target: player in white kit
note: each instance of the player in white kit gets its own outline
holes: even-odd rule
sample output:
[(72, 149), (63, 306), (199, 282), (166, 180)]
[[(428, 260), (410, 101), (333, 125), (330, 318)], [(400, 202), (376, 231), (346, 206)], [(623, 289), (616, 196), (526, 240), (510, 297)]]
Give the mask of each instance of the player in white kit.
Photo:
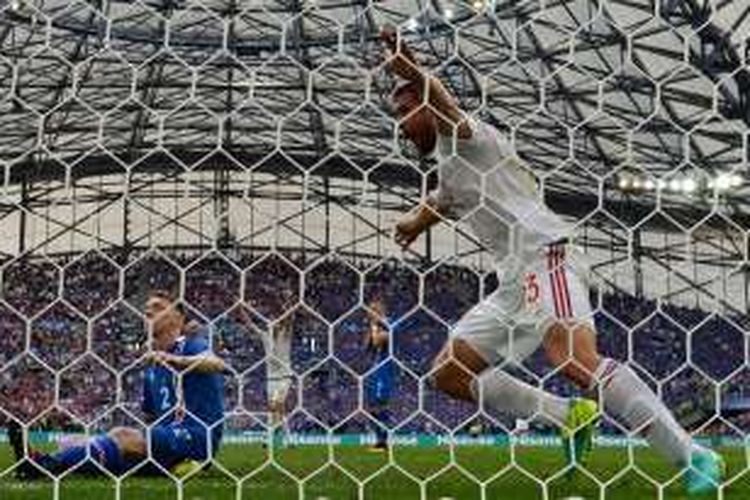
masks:
[(501, 133), (493, 126), (466, 115), (440, 81), (423, 70), (394, 29), (385, 27), (380, 35), (387, 48), (390, 70), (403, 81), (393, 93), (392, 102), (404, 133), (423, 155), (436, 154), (438, 161), (438, 186), (421, 204), (397, 222), (396, 241), (406, 248), (427, 228), (447, 218), (464, 220), (496, 262), (499, 288), (469, 311), (455, 326), (450, 338), (435, 360), (434, 383), (440, 389), (456, 398), (478, 402), (485, 407), (526, 419), (536, 416), (562, 427), (564, 436), (575, 437), (565, 449), (572, 452), (572, 460), (580, 463), (590, 447), (592, 422), (598, 410), (592, 401), (559, 397), (515, 378), (503, 370), (491, 368), (501, 360), (521, 361), (542, 344), (550, 362), (579, 387), (598, 395), (607, 413), (632, 431), (642, 433), (652, 445), (674, 465), (686, 469), (685, 482), (689, 494), (716, 490), (723, 474), (723, 461), (717, 453), (694, 444), (690, 435), (680, 427), (668, 409), (629, 366), (599, 355), (596, 345), (596, 331), (585, 282), (587, 267), (568, 242), (573, 229), (545, 206), (537, 191), (535, 181)]
[(274, 435), (273, 441), (282, 441), (281, 436), (286, 436), (288, 432), (286, 418), (286, 403), (293, 376), (291, 369), (291, 349), (293, 329), (292, 315), (290, 315), (282, 319), (271, 328), (270, 335), (264, 337), (265, 343), (268, 408), (270, 416), (270, 422)]
[[(288, 434), (288, 423), (286, 419), (287, 407), (287, 399), (294, 375), (291, 366), (291, 355), (293, 331), (293, 315), (289, 314), (268, 325), (267, 329), (259, 329), (244, 308), (238, 308), (239, 321), (250, 335), (260, 340), (264, 347), (266, 375), (266, 384), (268, 419), (272, 444), (283, 441)], [(289, 310), (291, 302), (283, 305), (282, 310)]]

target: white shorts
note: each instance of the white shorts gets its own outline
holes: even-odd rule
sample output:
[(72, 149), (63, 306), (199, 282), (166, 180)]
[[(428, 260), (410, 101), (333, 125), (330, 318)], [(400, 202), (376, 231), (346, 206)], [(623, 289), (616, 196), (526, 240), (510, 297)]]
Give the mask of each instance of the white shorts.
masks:
[(511, 257), (498, 272), (499, 287), (465, 314), (454, 327), (452, 336), (466, 341), (492, 366), (502, 359), (520, 362), (533, 353), (541, 343), (548, 328), (554, 323), (563, 321), (570, 325), (584, 323), (593, 326), (593, 317), (589, 297), (589, 291), (583, 279), (586, 268), (566, 256), (566, 244), (556, 244), (526, 254), (524, 258)]

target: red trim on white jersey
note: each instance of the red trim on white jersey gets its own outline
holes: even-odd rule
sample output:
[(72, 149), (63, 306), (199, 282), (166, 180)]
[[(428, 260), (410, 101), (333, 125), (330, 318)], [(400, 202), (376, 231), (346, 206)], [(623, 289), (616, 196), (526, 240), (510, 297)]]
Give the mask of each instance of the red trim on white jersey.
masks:
[(572, 317), (572, 308), (564, 265), (564, 247), (560, 246), (553, 246), (549, 248), (548, 257), (548, 270), (550, 275), (550, 279), (552, 294), (556, 317), (561, 319)]
[(550, 280), (551, 290), (553, 299), (553, 303), (555, 310), (555, 315), (558, 319), (560, 316), (560, 312), (557, 288), (554, 275), (554, 250), (550, 247), (548, 250), (548, 272)]
[(601, 383), (603, 382), (602, 388), (606, 388), (612, 380), (612, 375), (615, 370), (619, 367), (619, 363), (614, 360), (610, 359), (606, 360), (607, 364), (604, 369), (602, 373), (598, 378), (597, 382)]
[(560, 262), (558, 268), (559, 275), (562, 282), (562, 288), (561, 288), (567, 310), (567, 317), (572, 317), (573, 313), (569, 290), (566, 271), (565, 264), (565, 248), (562, 244), (559, 248), (560, 254)]

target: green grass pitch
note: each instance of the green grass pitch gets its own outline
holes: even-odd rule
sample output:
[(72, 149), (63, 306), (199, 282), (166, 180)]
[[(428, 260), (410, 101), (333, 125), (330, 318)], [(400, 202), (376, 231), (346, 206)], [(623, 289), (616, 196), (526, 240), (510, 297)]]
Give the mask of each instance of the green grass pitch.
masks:
[[(512, 460), (510, 449), (484, 446), (438, 447), (424, 448), (405, 446), (393, 447), (391, 457), (359, 447), (300, 446), (276, 449), (271, 453), (258, 445), (225, 445), (216, 459), (220, 464), (198, 474), (185, 482), (181, 497), (176, 483), (166, 478), (129, 477), (122, 481), (119, 499), (125, 500), (162, 500), (171, 499), (198, 500), (251, 499), (278, 500), (304, 498), (314, 500), (365, 499), (392, 500), (428, 498), (464, 500), (477, 499), (610, 499), (637, 500), (660, 497), (658, 482), (665, 484), (661, 498), (684, 498), (681, 479), (675, 470), (665, 465), (649, 449), (635, 448), (630, 456), (627, 449), (599, 448), (592, 453), (587, 473), (578, 472), (571, 478), (564, 476), (561, 450), (549, 448), (516, 447)], [(701, 498), (750, 499), (750, 474), (747, 451), (737, 448), (720, 450), (728, 463), (728, 478), (720, 494), (708, 495)], [(71, 477), (60, 480), (58, 493), (60, 499), (83, 500), (115, 499), (116, 483), (105, 478)], [(0, 479), (0, 500), (24, 500), (53, 498), (55, 486), (51, 481), (19, 482), (6, 472)], [(0, 449), (0, 470), (7, 471), (12, 464), (9, 449), (3, 445)]]

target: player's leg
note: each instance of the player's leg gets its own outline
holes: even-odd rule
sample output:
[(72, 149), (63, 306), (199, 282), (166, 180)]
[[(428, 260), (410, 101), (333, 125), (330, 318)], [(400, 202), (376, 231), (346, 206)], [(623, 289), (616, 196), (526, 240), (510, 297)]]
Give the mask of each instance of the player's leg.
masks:
[(515, 334), (504, 321), (507, 298), (504, 290), (498, 290), (473, 308), (460, 320), (454, 329), (452, 335), (434, 361), (433, 382), (437, 388), (458, 399), (480, 402), (484, 407), (519, 418), (527, 419), (537, 416), (559, 426), (568, 414), (569, 400), (555, 395), (517, 379), (501, 369), (488, 369), (502, 358), (511, 359), (522, 359), (533, 351), (541, 340), (540, 336), (524, 336), (514, 343), (511, 337)]
[(435, 387), (456, 399), (471, 401), (475, 399), (472, 386), (477, 376), (489, 367), (489, 363), (465, 340), (453, 337), (448, 339), (433, 361), (434, 370), (432, 376), (432, 381)]
[(383, 451), (388, 449), (388, 433), (382, 425), (390, 421), (390, 402), (393, 386), (393, 367), (389, 361), (377, 368), (369, 385), (367, 393), (369, 411), (381, 424), (374, 426), (374, 432), (376, 436), (376, 442), (372, 449), (376, 451)]
[[(721, 459), (712, 457), (711, 452), (695, 445), (690, 435), (681, 427), (667, 407), (641, 378), (627, 365), (599, 355), (596, 342), (596, 330), (592, 321), (587, 291), (581, 280), (569, 266), (563, 264), (555, 270), (561, 278), (556, 281), (561, 287), (554, 295), (566, 301), (571, 316), (583, 319), (552, 322), (546, 330), (544, 345), (546, 354), (552, 364), (561, 367), (562, 372), (582, 389), (591, 391), (598, 390), (606, 413), (625, 424), (629, 429), (642, 433), (653, 447), (677, 467), (684, 467), (695, 462), (711, 464), (716, 461), (716, 466), (706, 467), (710, 470), (705, 476), (717, 479), (721, 474)], [(701, 483), (695, 491), (704, 491), (711, 486), (699, 478), (692, 483)]]
[(181, 422), (172, 422), (167, 424), (154, 426), (149, 430), (151, 457), (153, 461), (165, 470), (175, 473), (176, 467), (187, 462), (196, 462), (198, 469), (201, 463), (211, 459), (217, 450), (218, 442), (207, 427), (196, 423), (188, 425)]
[(556, 328), (550, 335), (554, 340), (544, 343), (548, 356), (553, 363), (562, 364), (564, 373), (573, 381), (588, 390), (599, 390), (604, 409), (611, 416), (625, 424), (627, 428), (641, 433), (654, 448), (672, 464), (680, 468), (691, 466), (685, 479), (689, 493), (702, 493), (716, 488), (723, 474), (723, 461), (720, 456), (694, 443), (691, 436), (680, 425), (666, 406), (643, 380), (627, 365), (610, 358), (600, 357), (596, 351), (595, 332), (592, 327), (585, 325), (575, 328)]
[[(548, 349), (555, 340), (564, 340), (551, 334), (560, 325), (566, 327), (573, 317), (589, 318), (591, 311), (588, 301), (582, 304), (572, 301), (569, 295), (561, 292), (568, 289), (562, 270), (564, 262), (564, 246), (553, 245), (540, 249), (535, 249), (524, 254), (522, 270), (524, 295), (521, 311), (518, 315), (518, 322), (525, 329), (533, 330), (534, 334), (527, 332), (524, 338), (532, 338), (535, 333)], [(593, 436), (597, 422), (598, 406), (594, 400), (579, 398), (571, 398), (561, 428), (562, 441), (564, 453), (569, 464), (584, 464), (593, 446)], [(581, 378), (579, 371), (586, 371), (577, 364), (573, 362), (563, 364), (566, 375)], [(555, 366), (561, 365), (553, 360)], [(584, 354), (580, 353), (579, 358), (583, 358)], [(582, 305), (586, 307), (575, 308)]]
[[(101, 434), (82, 441), (78, 444), (67, 447), (55, 453), (48, 454), (29, 449), (28, 456), (30, 460), (50, 473), (57, 475), (75, 467), (77, 472), (88, 474), (98, 473), (103, 469), (117, 475), (126, 471), (130, 462), (146, 455), (146, 441), (140, 430), (126, 427), (117, 427), (105, 434)], [(21, 427), (15, 424), (8, 427), (9, 439), (17, 461), (23, 461), (26, 454), (27, 445)], [(25, 461), (18, 469), (19, 477), (29, 479), (43, 476), (44, 472)]]
[[(676, 421), (667, 407), (641, 378), (628, 366), (613, 359), (599, 356), (596, 349), (595, 330), (586, 324), (570, 329), (563, 327), (554, 328), (550, 335), (554, 340), (544, 343), (548, 357), (553, 364), (563, 365), (562, 372), (582, 388), (588, 390), (600, 390), (605, 411), (610, 415), (624, 421), (630, 429), (642, 431), (655, 448), (676, 465), (684, 465), (688, 462), (693, 446), (691, 437)], [(572, 344), (572, 353), (567, 344)]]
[(371, 448), (374, 451), (384, 451), (388, 449), (388, 434), (386, 430), (383, 426), (383, 422), (387, 422), (390, 414), (388, 402), (387, 400), (373, 401), (369, 406), (369, 412), (381, 423), (373, 426), (373, 431), (377, 440)]
[(268, 373), (269, 379), (267, 383), (268, 399), (268, 407), (270, 419), (270, 424), (274, 441), (279, 441), (283, 442), (288, 433), (287, 421), (286, 417), (288, 396), (291, 385), (290, 375), (286, 375), (286, 370), (277, 370), (269, 368)]
[(288, 318), (273, 326), (265, 346), (267, 355), (266, 366), (268, 405), (273, 441), (282, 441), (288, 433), (286, 417), (287, 400), (292, 381), (291, 360), (291, 347), (293, 331), (292, 324)]
[(186, 419), (152, 427), (149, 431), (150, 441), (150, 457), (153, 461), (154, 466), (150, 468), (146, 467), (149, 475), (157, 474), (162, 475), (167, 471), (175, 477), (181, 478), (211, 467), (211, 461), (219, 451), (222, 441), (223, 429), (221, 425), (208, 426), (195, 419)]
[(684, 464), (688, 462), (692, 447), (692, 438), (682, 429), (662, 402), (630, 367), (608, 358), (602, 358), (597, 351), (596, 331), (592, 321), (587, 291), (579, 278), (569, 267), (562, 264), (554, 271), (565, 278), (557, 280), (552, 300), (566, 303), (570, 309), (567, 319), (550, 322), (546, 330), (544, 345), (547, 357), (553, 366), (560, 367), (563, 374), (584, 390), (595, 390), (598, 384), (605, 411), (634, 430), (642, 430), (653, 446), (675, 464)]
[(285, 408), (286, 392), (282, 390), (274, 393), (270, 398), (269, 403), (270, 423), (273, 428), (284, 428), (285, 414)]

